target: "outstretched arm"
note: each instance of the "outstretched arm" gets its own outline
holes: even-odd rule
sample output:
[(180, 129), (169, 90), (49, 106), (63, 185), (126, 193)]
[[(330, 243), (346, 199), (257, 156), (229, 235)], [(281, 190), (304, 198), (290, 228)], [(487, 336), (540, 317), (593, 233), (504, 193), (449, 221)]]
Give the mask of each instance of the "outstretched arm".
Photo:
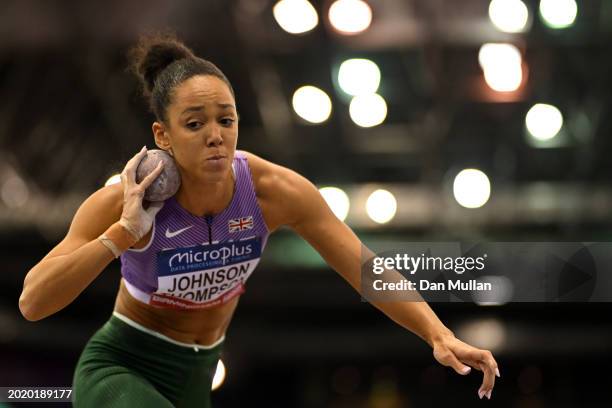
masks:
[[(283, 218), (281, 224), (289, 226), (312, 245), (332, 268), (342, 276), (356, 291), (361, 292), (361, 270), (362, 248), (367, 250), (351, 229), (333, 214), (315, 186), (302, 176), (288, 169), (267, 162), (268, 183), (263, 184), (273, 185), (273, 198), (266, 200), (277, 218)], [(486, 396), (490, 398), (496, 375), (499, 376), (497, 364), (490, 351), (477, 349), (457, 339), (454, 335), (439, 319), (426, 302), (372, 302), (372, 304), (401, 326), (415, 333), (432, 347), (435, 359), (443, 365), (451, 367), (459, 374), (469, 374), (471, 367), (483, 372), (483, 382), (478, 392), (480, 398)], [(255, 161), (262, 160), (255, 157)]]

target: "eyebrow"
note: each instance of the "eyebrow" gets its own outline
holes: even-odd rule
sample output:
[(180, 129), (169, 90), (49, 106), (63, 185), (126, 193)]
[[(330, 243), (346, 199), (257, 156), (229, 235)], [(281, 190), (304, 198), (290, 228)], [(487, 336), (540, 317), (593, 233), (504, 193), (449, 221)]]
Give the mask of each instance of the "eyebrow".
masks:
[[(182, 115), (186, 113), (192, 112), (196, 112), (205, 110), (205, 107), (202, 105), (198, 106), (194, 106), (186, 108), (181, 114)], [(217, 103), (217, 106), (223, 109), (231, 108), (236, 109), (234, 105), (233, 104), (225, 103)]]

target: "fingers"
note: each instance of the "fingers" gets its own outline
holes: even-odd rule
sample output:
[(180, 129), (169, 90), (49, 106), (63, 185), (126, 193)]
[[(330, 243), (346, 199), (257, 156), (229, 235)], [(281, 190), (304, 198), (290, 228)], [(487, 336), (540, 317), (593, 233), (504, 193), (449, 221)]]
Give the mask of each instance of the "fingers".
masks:
[(160, 161), (154, 170), (149, 174), (145, 177), (139, 185), (143, 190), (144, 191), (161, 173), (163, 171), (164, 163), (163, 161)]
[(135, 170), (140, 162), (144, 157), (147, 153), (147, 149), (144, 145), (143, 148), (127, 162), (126, 168), (130, 167), (128, 168)]
[(128, 161), (124, 169), (121, 174), (122, 183), (123, 181), (129, 186), (136, 184), (135, 178), (136, 176), (136, 170), (138, 166), (144, 157), (147, 153), (147, 149), (145, 145), (141, 150)]
[(479, 397), (482, 399), (483, 396), (487, 396), (490, 400), (495, 381), (496, 374), (499, 374), (499, 370), (497, 364), (490, 351), (484, 350), (479, 350), (477, 359), (479, 368), (483, 373), (483, 382), (478, 392)]
[(478, 395), (481, 399), (485, 396), (490, 399), (495, 382), (495, 376), (500, 377), (498, 365), (490, 351), (477, 349), (454, 338), (454, 342), (447, 343), (447, 347), (436, 347), (434, 350), (434, 357), (441, 363), (446, 366), (451, 366), (460, 374), (469, 373), (469, 369), (464, 368), (466, 364), (483, 372), (483, 381), (481, 386), (478, 391)]
[(442, 365), (453, 368), (458, 374), (463, 375), (467, 375), (471, 371), (471, 367), (468, 366), (460, 362), (454, 354), (449, 350), (444, 351), (434, 351), (434, 356)]
[(164, 205), (164, 201), (159, 201), (157, 202), (150, 202), (149, 206), (148, 207), (145, 211), (153, 218), (155, 217), (158, 212), (162, 209)]

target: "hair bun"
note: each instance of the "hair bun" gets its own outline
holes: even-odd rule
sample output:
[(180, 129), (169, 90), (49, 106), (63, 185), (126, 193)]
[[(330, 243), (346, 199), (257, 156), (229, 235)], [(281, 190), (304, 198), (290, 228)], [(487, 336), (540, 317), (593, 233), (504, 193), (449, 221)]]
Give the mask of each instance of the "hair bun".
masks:
[(145, 93), (151, 94), (157, 77), (165, 68), (177, 60), (185, 58), (194, 58), (194, 53), (173, 35), (165, 34), (157, 34), (152, 36), (147, 36), (141, 37), (137, 45), (129, 52), (130, 64), (132, 69), (142, 81)]

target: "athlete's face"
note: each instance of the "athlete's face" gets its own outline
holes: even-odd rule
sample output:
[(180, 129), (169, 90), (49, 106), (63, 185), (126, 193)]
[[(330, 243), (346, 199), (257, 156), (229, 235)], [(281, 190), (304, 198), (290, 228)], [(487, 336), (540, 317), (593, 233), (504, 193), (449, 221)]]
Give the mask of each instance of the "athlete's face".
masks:
[(153, 127), (156, 143), (160, 148), (171, 151), (182, 173), (206, 182), (217, 182), (225, 180), (229, 173), (235, 152), (238, 134), (238, 120), (235, 101), (227, 84), (217, 77), (208, 75), (198, 75), (187, 80), (174, 89), (166, 114), (167, 118), (166, 123), (155, 122)]

